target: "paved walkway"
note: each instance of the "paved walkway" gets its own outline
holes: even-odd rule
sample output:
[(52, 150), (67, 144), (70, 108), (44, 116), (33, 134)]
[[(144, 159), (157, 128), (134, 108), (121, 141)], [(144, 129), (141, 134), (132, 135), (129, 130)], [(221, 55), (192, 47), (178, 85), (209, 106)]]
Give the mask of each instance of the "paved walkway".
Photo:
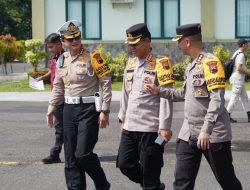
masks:
[[(38, 102), (44, 102), (48, 101), (50, 96), (50, 92), (0, 92), (0, 101), (21, 101)], [(121, 93), (121, 91), (113, 91), (112, 94), (112, 101), (120, 101)], [(231, 95), (231, 91), (226, 91), (225, 95), (225, 99), (228, 100), (230, 99)], [(250, 91), (248, 91), (248, 97), (250, 97)]]

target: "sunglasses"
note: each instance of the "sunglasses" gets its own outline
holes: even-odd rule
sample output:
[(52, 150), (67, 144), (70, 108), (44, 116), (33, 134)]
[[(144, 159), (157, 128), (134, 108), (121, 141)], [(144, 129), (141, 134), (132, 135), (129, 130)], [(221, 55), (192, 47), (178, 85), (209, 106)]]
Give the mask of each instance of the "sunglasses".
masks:
[(69, 39), (65, 39), (69, 42), (73, 42), (75, 39), (76, 41), (81, 39), (81, 36), (77, 36), (77, 37)]

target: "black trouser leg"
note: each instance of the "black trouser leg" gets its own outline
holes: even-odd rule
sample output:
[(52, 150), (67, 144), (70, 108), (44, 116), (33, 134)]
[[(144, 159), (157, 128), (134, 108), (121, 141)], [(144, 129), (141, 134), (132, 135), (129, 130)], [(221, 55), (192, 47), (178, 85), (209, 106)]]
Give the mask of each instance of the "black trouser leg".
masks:
[(130, 180), (136, 183), (140, 183), (144, 190), (158, 190), (160, 186), (160, 178), (161, 168), (163, 165), (163, 152), (164, 148), (154, 143), (154, 141), (157, 137), (157, 133), (143, 132), (135, 132), (123, 130), (118, 154), (117, 165), (120, 169), (123, 174), (127, 176)]
[(62, 104), (57, 106), (55, 111), (54, 113), (55, 121), (54, 119), (55, 136), (55, 143), (53, 147), (52, 147), (50, 151), (50, 155), (54, 157), (59, 157), (60, 152), (61, 152), (63, 141), (63, 110), (64, 104)]
[(237, 178), (235, 174), (234, 169), (232, 162), (233, 161), (232, 157), (231, 148), (231, 143), (229, 140), (228, 142), (216, 143), (211, 143), (210, 145), (210, 149), (205, 151), (204, 154), (206, 158), (209, 163), (212, 170), (217, 180), (223, 189), (224, 190), (242, 190), (242, 187), (240, 182)]
[(159, 145), (154, 142), (158, 135), (157, 133), (147, 132), (146, 134), (146, 132), (142, 134), (141, 141), (140, 159), (142, 167), (143, 183), (143, 189), (146, 190), (159, 190), (160, 188), (160, 179), (161, 169), (163, 166), (163, 158), (164, 146)]
[(202, 152), (196, 148), (189, 145), (188, 142), (178, 139), (176, 145), (176, 159), (175, 174), (175, 179), (173, 184), (174, 190), (192, 190), (194, 189), (195, 181), (200, 165), (202, 154)]
[(82, 169), (87, 172), (87, 174), (91, 177), (94, 182), (96, 189), (101, 190), (106, 190), (108, 185), (108, 182), (97, 155), (93, 152), (93, 150), (98, 139), (99, 126), (98, 121), (99, 114), (95, 110), (94, 105), (85, 109), (85, 110), (84, 114), (78, 115), (79, 124), (78, 125), (78, 134), (77, 141), (76, 156), (80, 164)]
[(66, 183), (68, 190), (85, 190), (86, 188), (86, 181), (84, 171), (81, 171), (75, 155), (77, 144), (78, 125), (76, 123), (76, 118), (74, 114), (74, 113), (78, 111), (77, 106), (78, 105), (69, 105), (65, 104), (63, 115), (64, 141), (65, 162), (65, 173)]
[(123, 174), (129, 178), (132, 181), (136, 183), (140, 183), (142, 185), (143, 180), (142, 179), (142, 174), (141, 165), (139, 161), (140, 160), (139, 155), (139, 144), (140, 138), (136, 137), (133, 133), (125, 130), (123, 130), (121, 135), (121, 139), (118, 152), (117, 162), (117, 166)]

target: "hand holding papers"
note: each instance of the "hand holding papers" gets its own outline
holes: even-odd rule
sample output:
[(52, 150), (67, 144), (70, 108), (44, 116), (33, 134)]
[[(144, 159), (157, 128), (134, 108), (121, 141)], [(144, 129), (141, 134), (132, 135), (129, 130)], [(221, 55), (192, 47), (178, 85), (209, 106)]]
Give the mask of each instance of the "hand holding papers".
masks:
[(32, 77), (30, 75), (29, 77), (29, 87), (37, 90), (44, 90), (44, 85), (43, 80), (39, 81), (38, 81)]

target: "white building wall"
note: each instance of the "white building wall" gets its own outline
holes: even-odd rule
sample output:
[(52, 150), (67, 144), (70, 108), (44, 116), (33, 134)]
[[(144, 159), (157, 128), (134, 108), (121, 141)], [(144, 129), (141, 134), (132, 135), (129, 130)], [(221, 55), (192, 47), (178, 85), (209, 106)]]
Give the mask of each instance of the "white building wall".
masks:
[(201, 9), (200, 0), (180, 0), (180, 25), (192, 23), (200, 23), (201, 21)]
[(66, 16), (65, 9), (66, 11), (65, 4), (65, 0), (45, 0), (45, 36), (46, 36), (51, 33), (56, 32), (56, 31), (65, 21)]
[(235, 37), (235, 0), (215, 0), (215, 38), (218, 39), (222, 40), (225, 39), (234, 39)]
[(126, 32), (125, 34), (126, 29), (135, 24), (139, 23), (144, 22), (144, 0), (137, 0), (132, 4), (112, 4), (110, 0), (104, 0), (106, 1), (102, 1), (102, 40), (124, 40), (126, 37)]

